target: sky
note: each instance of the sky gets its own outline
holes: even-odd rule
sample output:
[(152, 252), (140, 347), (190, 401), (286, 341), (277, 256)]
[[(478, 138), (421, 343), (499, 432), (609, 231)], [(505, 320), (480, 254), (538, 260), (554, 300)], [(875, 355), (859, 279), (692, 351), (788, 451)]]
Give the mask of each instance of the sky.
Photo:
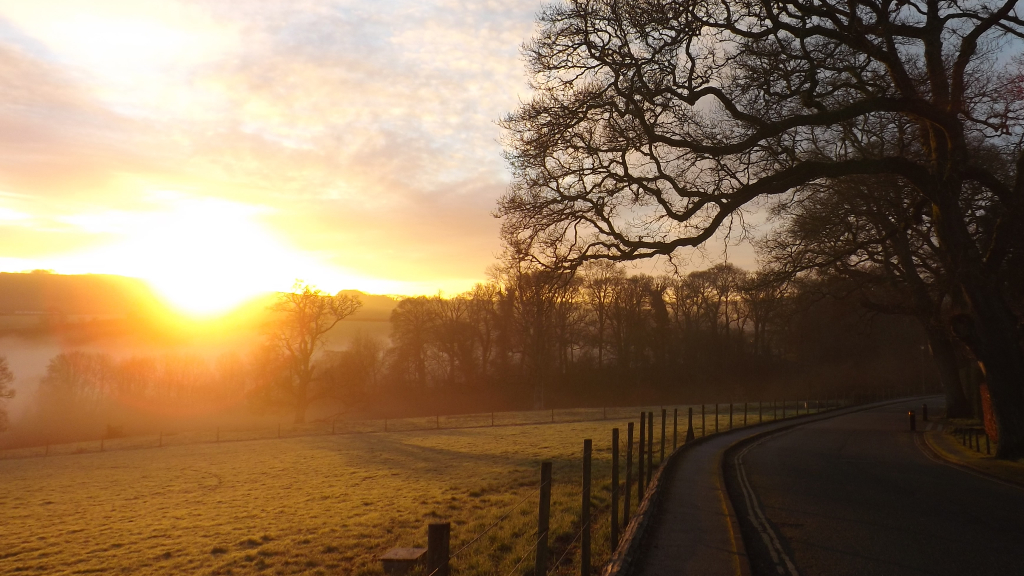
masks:
[(530, 37), (541, 0), (145, 0), (0, 0), (0, 271), (52, 270), (58, 273), (106, 273), (140, 277), (177, 305), (195, 312), (217, 311), (262, 292), (289, 289), (297, 278), (329, 291), (348, 289), (387, 294), (458, 294), (484, 279), (499, 250), (498, 221), (491, 215), (510, 178), (500, 152), (498, 119), (530, 96), (519, 48)]
[(491, 214), (508, 181), (495, 121), (529, 96), (519, 46), (530, 36), (540, 1), (386, 1), (47, 0), (0, 0), (0, 246), (0, 271), (51, 269), (60, 273), (110, 273), (141, 277), (183, 304), (203, 298), (213, 308), (247, 293), (288, 289), (297, 277), (329, 290), (353, 288), (376, 293), (458, 293), (483, 280), (499, 249), (498, 222)]

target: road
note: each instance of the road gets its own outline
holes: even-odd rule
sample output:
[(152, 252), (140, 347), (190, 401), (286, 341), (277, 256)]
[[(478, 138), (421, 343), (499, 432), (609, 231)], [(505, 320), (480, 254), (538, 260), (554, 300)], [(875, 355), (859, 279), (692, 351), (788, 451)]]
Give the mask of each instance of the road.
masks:
[(906, 411), (921, 404), (908, 402), (847, 414), (810, 423), (771, 435), (730, 455), (726, 481), (742, 527), (753, 574), (854, 576), (887, 575), (981, 575), (1024, 574), (1024, 489), (990, 480), (933, 460), (922, 451), (907, 425)]

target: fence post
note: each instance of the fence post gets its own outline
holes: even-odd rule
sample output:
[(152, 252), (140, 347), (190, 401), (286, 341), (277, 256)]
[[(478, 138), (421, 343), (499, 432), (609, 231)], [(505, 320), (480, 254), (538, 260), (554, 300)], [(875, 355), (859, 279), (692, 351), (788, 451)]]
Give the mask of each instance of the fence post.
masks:
[(743, 427), (746, 427), (748, 424), (747, 419), (748, 409), (747, 411), (748, 406), (748, 402), (744, 402), (743, 407), (744, 408), (743, 415)]
[(986, 432), (985, 436), (986, 440), (986, 453), (987, 455), (991, 455), (990, 442), (990, 438), (987, 432)]
[(773, 422), (777, 420), (777, 401), (773, 401), (772, 403), (773, 421)]
[(643, 499), (644, 491), (644, 459), (646, 439), (646, 412), (641, 412), (640, 426), (639, 430), (638, 447), (638, 455), (637, 496), (637, 500), (638, 508)]
[(582, 503), (581, 518), (581, 576), (590, 576), (591, 549), (590, 511), (591, 481), (591, 468), (592, 440), (584, 439), (583, 467)]
[(662, 408), (661, 413), (661, 429), (660, 450), (659, 463), (664, 462), (665, 456), (666, 432), (666, 409)]
[(784, 399), (782, 402), (782, 418), (785, 419), (786, 417), (786, 405), (787, 401)]
[(701, 416), (702, 432), (702, 436), (703, 438), (706, 434), (706, 429), (705, 420), (706, 422), (705, 413), (705, 406), (703, 403), (701, 406)]
[(716, 435), (719, 431), (719, 405), (716, 401), (715, 406), (715, 414), (714, 412), (715, 420), (715, 426), (714, 428)]
[(733, 407), (734, 405), (731, 401), (729, 404), (729, 430), (733, 430)]
[(551, 462), (541, 462), (541, 480), (538, 519), (538, 541), (535, 562), (535, 574), (541, 575), (546, 574), (547, 568), (549, 520), (551, 493)]
[(623, 508), (623, 526), (627, 526), (630, 518), (630, 505), (632, 485), (633, 457), (634, 423), (630, 421), (627, 425), (627, 440), (626, 463), (626, 475)]
[(678, 425), (678, 408), (674, 408), (673, 417), (673, 452), (677, 447)]
[(435, 576), (449, 576), (450, 530), (450, 523), (430, 523), (428, 527), (427, 572)]
[(646, 484), (649, 484), (652, 478), (653, 470), (653, 447), (654, 432), (653, 411), (648, 412), (648, 434), (647, 457)]
[(686, 436), (685, 441), (687, 443), (694, 440), (695, 438), (693, 427), (693, 409), (691, 406), (688, 410), (688, 423)]
[(763, 419), (762, 414), (762, 402), (760, 399), (758, 402), (758, 424), (762, 423)]
[(928, 420), (928, 408), (926, 403), (922, 403), (922, 421), (927, 422)]
[(611, 551), (616, 548), (618, 541), (619, 513), (619, 428), (612, 428), (612, 469), (611, 474), (612, 478), (611, 503)]

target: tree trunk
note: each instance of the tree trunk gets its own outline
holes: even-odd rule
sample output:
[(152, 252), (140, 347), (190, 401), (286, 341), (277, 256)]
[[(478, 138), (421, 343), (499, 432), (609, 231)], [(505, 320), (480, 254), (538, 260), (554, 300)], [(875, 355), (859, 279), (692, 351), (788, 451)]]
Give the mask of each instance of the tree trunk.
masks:
[(964, 391), (964, 387), (960, 378), (959, 365), (955, 350), (954, 344), (945, 326), (933, 323), (927, 327), (928, 339), (932, 357), (938, 372), (940, 382), (945, 395), (946, 413), (947, 417), (954, 418), (969, 417), (971, 410), (970, 404)]
[(989, 389), (999, 431), (1000, 441), (995, 455), (1000, 458), (1018, 458), (1024, 456), (1024, 352), (1021, 348), (1014, 315), (1002, 300), (996, 289), (987, 286), (963, 285), (964, 291), (971, 305), (971, 325), (966, 340), (981, 365)]

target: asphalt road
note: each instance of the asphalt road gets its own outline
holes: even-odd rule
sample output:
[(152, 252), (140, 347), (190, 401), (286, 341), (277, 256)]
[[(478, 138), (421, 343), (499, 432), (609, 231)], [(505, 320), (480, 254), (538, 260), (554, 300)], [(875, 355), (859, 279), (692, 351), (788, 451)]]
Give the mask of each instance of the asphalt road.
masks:
[(740, 523), (753, 574), (855, 576), (928, 574), (949, 576), (1024, 574), (1024, 489), (996, 482), (932, 460), (920, 449), (908, 428), (906, 411), (921, 406), (919, 402), (885, 406), (810, 423), (781, 432), (736, 451), (726, 459), (726, 480)]

